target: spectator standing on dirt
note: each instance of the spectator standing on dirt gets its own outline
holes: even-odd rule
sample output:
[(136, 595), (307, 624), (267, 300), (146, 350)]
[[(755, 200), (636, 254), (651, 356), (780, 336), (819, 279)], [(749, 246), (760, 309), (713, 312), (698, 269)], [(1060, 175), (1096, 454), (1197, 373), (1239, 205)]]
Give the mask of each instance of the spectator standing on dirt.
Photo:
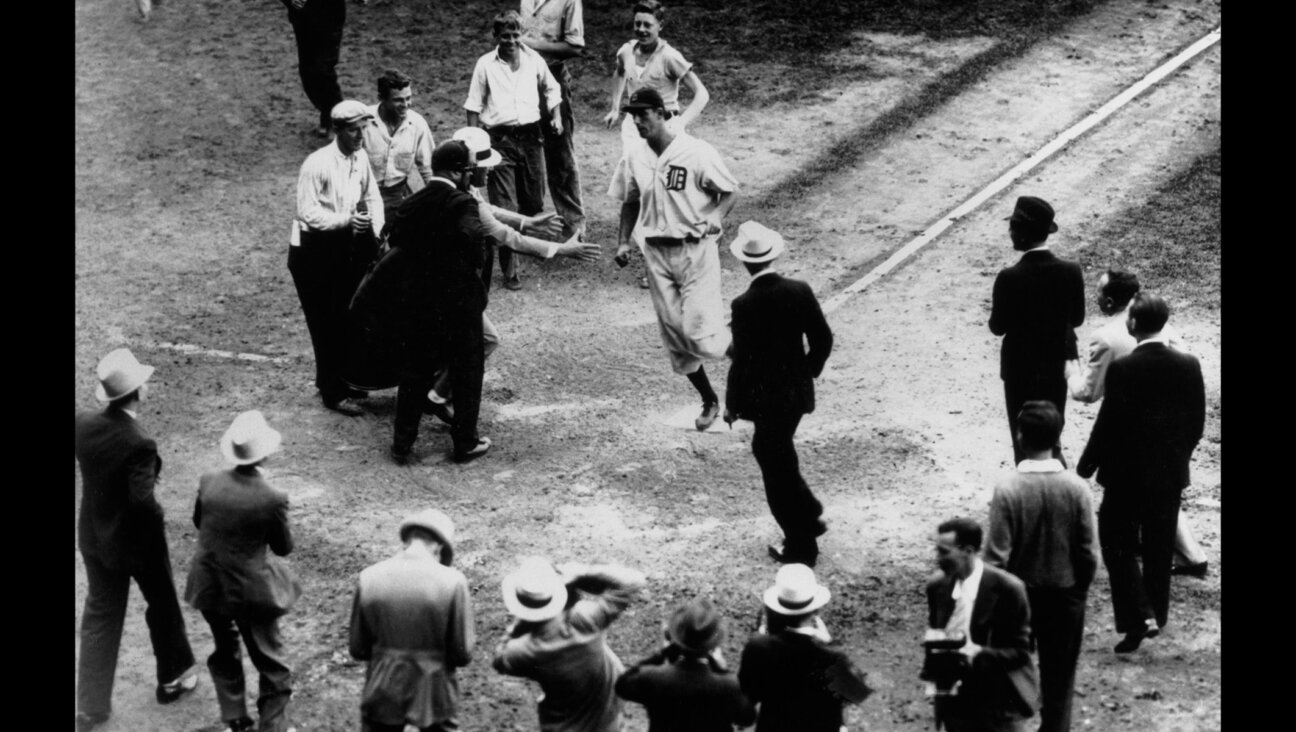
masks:
[(684, 132), (671, 132), (669, 118), (661, 93), (648, 87), (637, 90), (622, 109), (630, 114), (646, 144), (633, 148), (620, 162), (608, 194), (622, 201), (618, 233), (617, 264), (626, 266), (633, 238), (642, 252), (649, 277), (650, 292), (664, 342), (675, 372), (686, 376), (703, 399), (703, 408), (694, 425), (701, 432), (709, 428), (720, 414), (719, 398), (705, 373), (704, 360), (723, 358), (731, 340), (723, 319), (718, 241), (723, 229), (723, 219), (736, 203), (738, 182), (713, 146)]
[[(938, 697), (938, 720), (944, 721), (949, 732), (1024, 732), (1024, 720), (1033, 715), (1038, 691), (1036, 671), (1030, 654), (1031, 616), (1025, 585), (1016, 577), (981, 560), (982, 529), (975, 520), (958, 517), (944, 522), (937, 527), (936, 547), (937, 561), (941, 573), (929, 581), (926, 590), (929, 612), (926, 640), (964, 639), (959, 651), (967, 660), (967, 670), (954, 697)], [(931, 650), (920, 677), (930, 682)]]
[(625, 611), (647, 580), (640, 571), (618, 566), (569, 563), (556, 568), (544, 558), (526, 558), (517, 570), (504, 578), (502, 588), (505, 607), (515, 619), (497, 648), (492, 665), (497, 672), (538, 681), (543, 693), (538, 708), (541, 732), (619, 732), (622, 727), (622, 703), (613, 688), (625, 666), (606, 643), (606, 629)]
[(296, 193), (296, 214), (291, 233), (288, 264), (310, 334), (316, 362), (316, 386), (326, 408), (351, 415), (360, 413), (343, 401), (367, 397), (367, 393), (351, 388), (343, 378), (348, 348), (353, 341), (348, 314), (349, 303), (364, 272), (376, 253), (375, 234), (385, 226), (384, 207), (363, 146), (363, 129), (373, 115), (360, 101), (348, 100), (338, 103), (330, 112), (337, 139), (308, 156), (301, 168)]
[[(1110, 317), (1108, 322), (1093, 332), (1089, 340), (1086, 363), (1067, 378), (1072, 399), (1085, 403), (1093, 403), (1103, 397), (1106, 372), (1112, 361), (1133, 351), (1138, 343), (1127, 330), (1128, 306), (1141, 287), (1135, 273), (1109, 270), (1099, 278), (1097, 299), (1100, 312)], [(1207, 557), (1193, 536), (1182, 508), (1177, 518), (1172, 573), (1204, 578), (1208, 570)], [(1170, 347), (1182, 352), (1188, 352), (1182, 339), (1168, 323), (1161, 333)]]
[[(659, 36), (666, 11), (658, 0), (644, 0), (632, 6), (634, 40), (627, 42), (618, 49), (611, 85), (610, 109), (603, 120), (609, 130), (621, 118), (622, 157), (633, 146), (646, 144), (636, 130), (630, 115), (622, 115), (621, 106), (623, 97), (645, 87), (654, 88), (661, 96), (669, 115), (668, 126), (674, 132), (684, 131), (689, 124), (699, 116), (709, 101), (709, 93), (683, 55)], [(679, 93), (681, 83), (691, 91), (693, 98), (689, 106), (681, 112)], [(646, 273), (639, 283), (645, 290), (649, 287)]]
[(405, 518), (399, 526), (399, 537), (405, 548), (394, 556), (365, 568), (360, 574), (352, 605), (349, 650), (354, 658), (368, 662), (361, 702), (362, 732), (402, 732), (408, 723), (423, 732), (447, 732), (460, 729), (456, 718), (460, 693), (455, 670), (471, 662), (475, 638), (472, 604), (465, 575), (453, 568), (454, 526), (450, 518), (441, 511), (429, 509)]
[(726, 390), (724, 421), (732, 426), (734, 419), (751, 419), (755, 427), (751, 448), (761, 470), (769, 509), (783, 532), (783, 542), (767, 547), (775, 561), (815, 566), (819, 552), (817, 538), (826, 531), (821, 505), (802, 476), (793, 439), (801, 418), (815, 409), (813, 380), (821, 374), (833, 344), (833, 336), (813, 291), (807, 283), (782, 276), (773, 270), (773, 262), (785, 250), (782, 236), (754, 221), (743, 222), (729, 249), (753, 277), (748, 290), (732, 300), (732, 360)]
[(320, 113), (315, 135), (326, 138), (331, 131), (330, 112), (343, 98), (337, 79), (336, 68), (339, 58), (345, 18), (345, 0), (280, 0), (287, 9), (296, 40), (300, 78), (307, 97)]
[(1013, 474), (996, 484), (990, 505), (984, 562), (1007, 571), (1025, 583), (1039, 665), (1041, 695), (1040, 732), (1065, 732), (1071, 728), (1071, 709), (1076, 667), (1082, 643), (1087, 592), (1097, 568), (1095, 519), (1088, 484), (1050, 455), (1062, 429), (1062, 419), (1050, 401), (1027, 401), (1018, 418), (1018, 441), (1027, 455)]
[[(468, 126), (481, 126), (489, 133), (492, 145), (506, 161), (489, 180), (488, 188), (491, 204), (527, 216), (539, 213), (544, 207), (545, 155), (542, 118), (547, 111), (550, 122), (560, 134), (565, 123), (561, 114), (562, 91), (539, 54), (521, 42), (522, 20), (517, 11), (509, 10), (494, 17), (493, 30), (497, 48), (477, 59), (464, 107)], [(522, 288), (510, 249), (500, 251), (500, 267), (506, 289), (515, 290)]]
[[(1026, 401), (1042, 399), (1052, 402), (1060, 414), (1064, 414), (1067, 390), (1066, 362), (1077, 357), (1074, 328), (1082, 324), (1085, 314), (1083, 275), (1079, 264), (1061, 259), (1051, 252), (1047, 243), (1049, 234), (1057, 231), (1053, 209), (1045, 200), (1032, 196), (1018, 198), (1009, 222), (1009, 233), (1014, 249), (1025, 252), (1018, 263), (1000, 271), (994, 283), (989, 329), (997, 336), (1003, 336), (1000, 374), (1003, 384), (1015, 464), (1023, 459), (1024, 453), (1016, 441), (1016, 419)], [(1059, 444), (1052, 453), (1065, 464)]]
[(828, 588), (818, 583), (811, 568), (803, 564), (789, 563), (778, 569), (774, 584), (763, 593), (763, 601), (767, 611), (780, 621), (775, 625), (768, 625), (750, 638), (743, 649), (738, 676), (741, 688), (749, 700), (759, 705), (756, 732), (837, 732), (843, 728), (844, 704), (861, 702), (873, 692), (865, 682), (865, 675), (857, 669), (846, 654), (832, 645), (832, 637), (817, 612), (828, 603), (831, 594)]
[(156, 443), (138, 422), (138, 414), (148, 395), (147, 382), (155, 367), (140, 364), (128, 348), (111, 351), (98, 362), (96, 400), (107, 404), (103, 411), (78, 411), (75, 416), (75, 452), (82, 479), (82, 498), (77, 529), (78, 543), (89, 586), (81, 619), (80, 650), (77, 673), (76, 727), (79, 732), (95, 728), (109, 719), (114, 680), (131, 579), (135, 580), (147, 604), (145, 618), (156, 662), (156, 698), (159, 704), (170, 704), (196, 688), (195, 662), (174, 585), (162, 509), (154, 494), (161, 465)]
[(1105, 490), (1098, 514), (1100, 546), (1110, 579), (1117, 632), (1126, 634), (1114, 649), (1117, 654), (1135, 651), (1143, 639), (1155, 637), (1167, 622), (1174, 535), (1183, 489), (1189, 485), (1190, 456), (1203, 435), (1205, 420), (1205, 388), (1200, 364), (1194, 356), (1170, 348), (1162, 334), (1171, 310), (1161, 297), (1139, 292), (1128, 309), (1127, 329), (1138, 343), (1131, 353), (1110, 363), (1104, 385), (1106, 394), (1076, 470), (1082, 478), (1095, 477)]
[[(292, 732), (286, 711), (292, 694), (291, 676), (277, 619), (288, 612), (301, 594), (300, 581), (281, 558), (293, 551), (293, 541), (288, 515), (288, 495), (267, 484), (261, 465), (280, 448), (281, 434), (269, 426), (260, 410), (239, 413), (219, 442), (221, 453), (234, 468), (201, 476), (192, 520), (200, 534), (188, 577), (184, 599), (202, 613), (211, 631), (215, 648), (207, 660), (222, 718), (230, 732)], [(258, 719), (255, 723), (247, 714), (240, 636), (259, 675)]]
[(410, 108), (413, 93), (411, 79), (399, 70), (388, 69), (376, 81), (380, 101), (368, 108), (373, 117), (364, 126), (363, 146), (372, 167), (372, 172), (384, 204), (384, 213), (389, 221), (398, 203), (411, 193), (409, 178), (416, 171), (424, 184), (431, 176), (431, 154), (436, 142), (425, 118)]
[(571, 97), (571, 75), (565, 61), (581, 56), (585, 47), (582, 0), (520, 0), (519, 9), (524, 31), (520, 42), (540, 54), (560, 89), (560, 125), (542, 126), (545, 168), (550, 197), (557, 212), (564, 221), (563, 238), (582, 237), (586, 228), (579, 171), (574, 150), (574, 135), (575, 123)]
[(678, 607), (665, 629), (666, 643), (661, 649), (627, 669), (616, 681), (615, 692), (624, 699), (644, 705), (649, 719), (649, 732), (732, 732), (734, 726), (747, 727), (755, 721), (755, 709), (742, 693), (736, 677), (729, 671), (720, 646), (725, 636), (724, 619), (708, 599), (696, 599)]

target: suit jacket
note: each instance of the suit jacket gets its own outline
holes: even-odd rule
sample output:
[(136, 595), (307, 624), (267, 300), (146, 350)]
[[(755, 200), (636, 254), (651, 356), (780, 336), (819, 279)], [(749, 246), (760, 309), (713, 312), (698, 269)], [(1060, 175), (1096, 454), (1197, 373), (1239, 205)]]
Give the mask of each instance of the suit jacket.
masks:
[(155, 482), (162, 466), (155, 442), (137, 421), (124, 411), (112, 405), (99, 412), (81, 412), (76, 414), (75, 452), (82, 476), (82, 498), (78, 528), (78, 545), (83, 554), (93, 556), (110, 568), (123, 572), (138, 568), (149, 559), (168, 555), (162, 510), (154, 495)]
[(1104, 501), (1140, 501), (1174, 497), (1189, 483), (1189, 463), (1192, 452), (1203, 434), (1205, 417), (1205, 388), (1200, 364), (1195, 357), (1175, 350), (1160, 342), (1142, 343), (1128, 355), (1111, 362), (1105, 382), (1106, 393), (1088, 442), (1077, 466), (1077, 473), (1086, 478), (1097, 472), (1097, 479), (1106, 489)]
[(1083, 274), (1078, 264), (1060, 259), (1049, 250), (1025, 253), (1018, 263), (1002, 270), (994, 282), (989, 328), (993, 334), (1004, 336), (1001, 352), (1001, 378), (1005, 380), (1057, 375), (1061, 379), (1065, 360), (1076, 357), (1076, 337), (1073, 329), (1084, 321), (1085, 305)]
[[(301, 588), (296, 576), (281, 558), (291, 552), (293, 544), (287, 513), (288, 496), (269, 486), (260, 475), (247, 475), (231, 469), (201, 476), (193, 517), (194, 524), (199, 530), (198, 546), (190, 568), (185, 591), (185, 600), (196, 609), (234, 617), (276, 617), (287, 612), (300, 596)], [(268, 548), (280, 557), (267, 555)]]
[(740, 686), (747, 698), (760, 706), (755, 732), (838, 732), (843, 723), (843, 701), (832, 689), (832, 667), (851, 664), (844, 653), (816, 638), (789, 629), (773, 633), (753, 635), (743, 649), (738, 675)]
[(734, 299), (732, 306), (732, 361), (726, 391), (726, 407), (733, 415), (747, 419), (773, 414), (786, 415), (811, 413), (815, 408), (813, 380), (821, 374), (833, 344), (833, 336), (811, 287), (804, 282), (770, 273), (753, 278), (746, 292)]
[[(1035, 667), (1030, 654), (1030, 612), (1025, 586), (1021, 580), (986, 563), (972, 610), (970, 625), (970, 641), (983, 647), (972, 661), (971, 674), (964, 682), (959, 696), (974, 705), (970, 711), (984, 720), (1031, 717), (1038, 698), (1038, 683)], [(952, 596), (954, 578), (942, 574), (928, 583), (929, 628), (945, 629), (956, 603)]]
[(618, 679), (615, 686), (616, 693), (624, 699), (645, 705), (649, 720), (648, 732), (732, 732), (735, 725), (745, 727), (755, 722), (756, 710), (743, 694), (736, 677), (730, 672), (713, 670), (707, 661), (687, 659), (671, 662), (660, 652), (639, 662), (625, 671)]
[(454, 670), (469, 663), (475, 642), (474, 618), (466, 579), (460, 571), (443, 565), (429, 553), (410, 547), (391, 558), (368, 567), (361, 572), (352, 605), (349, 648), (352, 657), (369, 661), (361, 704), (364, 719), (389, 725), (412, 723), (422, 728), (455, 716), (460, 696)]

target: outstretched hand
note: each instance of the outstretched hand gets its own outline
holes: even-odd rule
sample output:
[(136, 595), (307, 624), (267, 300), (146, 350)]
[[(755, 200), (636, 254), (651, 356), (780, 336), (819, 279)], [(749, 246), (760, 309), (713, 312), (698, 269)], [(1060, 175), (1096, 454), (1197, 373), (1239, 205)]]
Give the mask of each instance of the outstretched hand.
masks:
[(593, 262), (599, 260), (601, 253), (601, 246), (594, 242), (585, 242), (580, 240), (578, 232), (561, 245), (555, 253), (555, 256), (569, 257), (584, 262)]
[(531, 216), (526, 222), (526, 234), (538, 238), (552, 241), (557, 239), (561, 236), (564, 225), (563, 219), (554, 211), (548, 211)]
[(620, 116), (620, 111), (614, 110), (605, 115), (604, 120), (606, 128), (610, 129), (614, 127), (618, 121)]

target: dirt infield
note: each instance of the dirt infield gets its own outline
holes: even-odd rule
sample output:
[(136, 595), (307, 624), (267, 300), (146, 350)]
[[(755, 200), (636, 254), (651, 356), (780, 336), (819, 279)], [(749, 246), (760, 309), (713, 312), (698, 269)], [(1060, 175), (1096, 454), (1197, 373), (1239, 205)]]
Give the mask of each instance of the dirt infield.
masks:
[[(586, 0), (588, 57), (576, 64), (577, 142), (593, 239), (607, 255), (598, 264), (522, 261), (523, 291), (493, 290), (489, 309), (504, 341), (488, 363), (481, 425), (498, 447), (466, 467), (448, 462), (449, 434), (425, 420), (416, 467), (399, 468), (387, 459), (395, 392), (376, 392), (356, 419), (323, 410), (314, 391), (311, 347), (286, 265), (288, 227), (299, 164), (320, 143), (308, 134), (315, 116), (299, 86), (291, 28), (278, 1), (166, 0), (143, 25), (123, 0), (79, 0), (76, 4), (76, 407), (92, 407), (94, 362), (123, 344), (157, 369), (142, 419), (158, 440), (165, 466), (158, 489), (181, 587), (198, 536), (189, 519), (200, 473), (222, 467), (216, 441), (237, 411), (259, 407), (284, 435), (284, 451), (270, 463), (270, 482), (290, 494), (304, 596), (283, 624), (295, 679), (293, 717), (299, 731), (356, 729), (363, 667), (345, 653), (350, 597), (358, 570), (396, 550), (396, 522), (413, 510), (435, 505), (454, 517), (461, 535), (455, 562), (470, 578), (480, 639), (474, 662), (461, 672), (464, 729), (534, 730), (536, 687), (492, 672), (488, 660), (507, 622), (497, 582), (524, 554), (626, 563), (649, 573), (649, 591), (611, 630), (611, 646), (628, 663), (653, 650), (668, 611), (695, 593), (712, 597), (731, 620), (725, 651), (735, 663), (775, 569), (763, 547), (776, 538), (745, 428), (701, 434), (664, 423), (695, 400), (688, 383), (671, 373), (637, 270), (612, 264), (617, 210), (603, 193), (620, 146), (618, 131), (603, 129), (611, 53), (629, 37), (620, 3)], [(931, 730), (931, 714), (917, 678), (933, 526), (956, 513), (983, 518), (990, 484), (1010, 466), (996, 340), (986, 327), (993, 274), (1014, 260), (1003, 220), (1017, 194), (1043, 195), (1059, 211), (1055, 250), (1082, 263), (1090, 286), (1108, 266), (1131, 269), (1175, 307), (1173, 321), (1206, 368), (1208, 432), (1195, 454), (1185, 508), (1211, 563), (1207, 580), (1174, 579), (1169, 627), (1137, 653), (1118, 658), (1105, 569), (1091, 589), (1075, 706), (1077, 730), (1212, 730), (1220, 728), (1220, 48), (1218, 44), (939, 237), (920, 254), (829, 315), (838, 342), (797, 440), (807, 480), (827, 507), (830, 528), (817, 574), (834, 592), (823, 618), (879, 691), (847, 716), (850, 730)], [(795, 3), (700, 0), (674, 8), (661, 34), (694, 62), (713, 99), (692, 132), (716, 145), (744, 186), (723, 244), (739, 222), (753, 217), (785, 234), (790, 246), (780, 270), (810, 282), (822, 300), (841, 290), (963, 200), (1220, 22), (1220, 2), (825, 2), (817, 31), (788, 14)], [(501, 2), (350, 2), (340, 72), (344, 94), (372, 102), (376, 73), (394, 65), (415, 77), (414, 103), (441, 140), (463, 124), (462, 104), (473, 60), (489, 48), (489, 19)], [(135, 592), (127, 621), (108, 732), (221, 730), (207, 672), (194, 699), (157, 707), (142, 602)], [(1079, 456), (1097, 409), (1070, 404), (1063, 441), (1067, 456)], [(191, 640), (201, 660), (213, 647), (201, 615), (186, 609)], [(746, 288), (746, 274), (723, 252), (725, 303)], [(643, 710), (631, 706), (628, 732), (645, 730)], [(77, 555), (77, 622), (86, 580)], [(1103, 319), (1092, 305), (1081, 338)], [(224, 357), (215, 351), (272, 357), (261, 361)], [(722, 388), (724, 366), (707, 367)]]

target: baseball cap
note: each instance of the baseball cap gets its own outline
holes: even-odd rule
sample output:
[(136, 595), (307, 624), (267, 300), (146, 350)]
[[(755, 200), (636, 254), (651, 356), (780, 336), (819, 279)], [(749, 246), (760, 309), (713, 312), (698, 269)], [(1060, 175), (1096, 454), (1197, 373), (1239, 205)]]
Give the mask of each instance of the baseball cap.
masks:
[(331, 119), (335, 124), (346, 125), (352, 124), (374, 117), (366, 105), (359, 101), (353, 100), (344, 100), (333, 107), (330, 114)]
[(656, 90), (645, 87), (639, 89), (632, 93), (628, 103), (622, 106), (622, 112), (630, 111), (652, 109), (665, 109), (664, 102), (660, 94)]

